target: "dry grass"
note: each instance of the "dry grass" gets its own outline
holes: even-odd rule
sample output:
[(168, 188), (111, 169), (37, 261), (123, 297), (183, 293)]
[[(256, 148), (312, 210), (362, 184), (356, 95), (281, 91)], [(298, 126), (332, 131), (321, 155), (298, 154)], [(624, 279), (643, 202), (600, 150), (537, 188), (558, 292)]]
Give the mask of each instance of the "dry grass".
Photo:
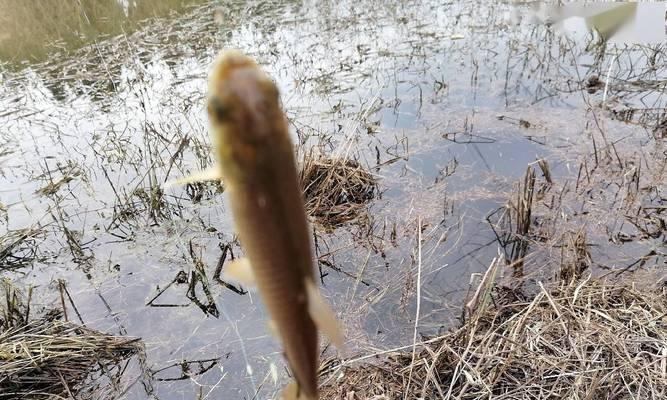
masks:
[(301, 166), (300, 178), (304, 193), (307, 213), (315, 219), (317, 223), (328, 229), (332, 229), (358, 217), (366, 210), (365, 206), (376, 194), (376, 184), (374, 176), (360, 165), (357, 161), (343, 158), (338, 159), (314, 155), (310, 153), (305, 156)]
[[(615, 285), (592, 279), (553, 286), (548, 290), (540, 284), (538, 292), (532, 299), (525, 301), (514, 292), (495, 286), (492, 301), (476, 309), (466, 323), (454, 332), (421, 344), (421, 349), (412, 365), (410, 352), (389, 353), (373, 364), (356, 365), (351, 362), (337, 368), (323, 388), (323, 399), (416, 399), (420, 398), (493, 399), (634, 399), (663, 398), (667, 392), (667, 305), (664, 290), (640, 291), (631, 286)], [(404, 393), (409, 370), (412, 370), (411, 393)]]
[[(523, 183), (518, 185), (516, 195), (509, 198), (507, 204), (503, 207), (498, 209), (490, 214), (487, 219), (493, 230), (499, 243), (504, 250), (506, 262), (513, 266), (513, 275), (518, 278), (524, 278), (524, 263), (531, 241), (531, 231), (534, 211), (533, 206), (536, 180), (534, 167), (529, 166), (524, 175)], [(542, 161), (539, 165), (542, 171), (550, 171), (546, 161)], [(544, 172), (545, 176), (549, 177), (548, 182), (549, 186), (551, 180), (550, 173)]]
[[(322, 370), (322, 398), (351, 400), (412, 399), (648, 399), (666, 398), (667, 393), (667, 299), (664, 286), (655, 287), (649, 283), (661, 281), (632, 273), (636, 264), (644, 264), (649, 256), (657, 256), (660, 251), (654, 250), (622, 269), (608, 267), (593, 260), (590, 235), (597, 231), (586, 226), (607, 221), (600, 217), (627, 219), (624, 211), (638, 203), (645, 208), (651, 203), (632, 193), (662, 193), (663, 183), (655, 184), (651, 174), (644, 185), (657, 189), (643, 190), (638, 177), (620, 169), (630, 183), (619, 187), (628, 192), (612, 197), (612, 203), (583, 215), (575, 221), (568, 223), (567, 204), (574, 198), (575, 203), (598, 185), (592, 173), (586, 173), (586, 187), (583, 179), (575, 185), (577, 189), (568, 194), (563, 183), (554, 182), (546, 162), (538, 162), (543, 178), (535, 178), (534, 167), (529, 169), (506, 205), (489, 216), (489, 222), (503, 251), (484, 274), (479, 287), (466, 303), (464, 320), (458, 328), (447, 334), (417, 343), (417, 354), (413, 355), (410, 346), (345, 360), (328, 360)], [(664, 228), (644, 228), (637, 237), (659, 239), (664, 238)], [(607, 270), (605, 277), (595, 278), (590, 274)], [(503, 273), (512, 276), (501, 281)], [(652, 220), (662, 217), (651, 213)], [(623, 272), (623, 280), (616, 279)], [(656, 258), (655, 267), (661, 265)]]
[(6, 280), (2, 285), (4, 290), (4, 304), (0, 305), (0, 399), (40, 399), (83, 398), (76, 393), (86, 390), (85, 385), (89, 385), (91, 376), (111, 369), (113, 365), (126, 359), (140, 351), (141, 345), (137, 338), (108, 335), (75, 323), (60, 320), (61, 312), (53, 311), (38, 319), (30, 319), (29, 297), (26, 301)]

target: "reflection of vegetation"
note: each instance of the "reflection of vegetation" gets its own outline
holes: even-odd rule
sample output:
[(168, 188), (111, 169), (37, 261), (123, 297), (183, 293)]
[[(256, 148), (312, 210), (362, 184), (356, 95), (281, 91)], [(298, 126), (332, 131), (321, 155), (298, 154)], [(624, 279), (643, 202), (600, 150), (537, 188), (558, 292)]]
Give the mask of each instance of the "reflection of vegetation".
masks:
[(19, 2), (7, 0), (0, 0), (0, 8), (4, 12), (0, 16), (0, 59), (15, 61), (22, 60), (42, 60), (53, 48), (75, 49), (102, 36), (125, 33), (136, 28), (137, 22), (150, 17), (164, 15), (172, 10), (179, 9), (196, 2), (196, 0), (142, 0), (128, 1), (126, 7), (121, 0), (27, 0)]
[[(183, 360), (155, 370), (151, 372), (157, 381), (171, 381), (188, 380), (204, 374), (220, 363), (221, 359), (225, 358), (226, 360), (232, 353), (226, 353), (225, 355), (215, 358), (195, 360)], [(166, 375), (166, 371), (170, 371), (175, 369), (179, 375), (173, 376), (161, 376)]]

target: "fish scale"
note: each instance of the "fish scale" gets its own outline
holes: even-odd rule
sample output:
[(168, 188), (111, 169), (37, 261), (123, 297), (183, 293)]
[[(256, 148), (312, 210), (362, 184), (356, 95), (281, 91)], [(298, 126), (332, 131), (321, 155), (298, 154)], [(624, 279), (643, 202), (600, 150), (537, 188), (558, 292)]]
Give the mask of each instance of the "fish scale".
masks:
[[(285, 215), (291, 215), (287, 207), (280, 207), (284, 203), (278, 196), (271, 196), (240, 183), (240, 187), (235, 187), (230, 194), (230, 198), (235, 219), (245, 222), (236, 224), (238, 234), (245, 251), (251, 262), (255, 273), (259, 292), (274, 322), (284, 346), (287, 357), (297, 378), (305, 393), (314, 395), (316, 391), (317, 335), (314, 324), (308, 313), (304, 283), (304, 279), (312, 279), (312, 276), (294, 280), (290, 273), (293, 269), (303, 270), (300, 260), (311, 260), (308, 237), (302, 239), (301, 244), (293, 238), (293, 234), (284, 234)], [(257, 196), (265, 196), (267, 206), (260, 207), (257, 200)], [(291, 186), (284, 182), (281, 189), (284, 190)]]

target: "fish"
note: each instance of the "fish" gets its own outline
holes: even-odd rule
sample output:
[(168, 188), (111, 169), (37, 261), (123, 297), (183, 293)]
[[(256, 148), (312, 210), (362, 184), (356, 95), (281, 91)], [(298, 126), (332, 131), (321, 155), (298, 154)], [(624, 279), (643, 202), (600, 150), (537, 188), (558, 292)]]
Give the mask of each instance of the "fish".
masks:
[(338, 349), (342, 348), (344, 339), (335, 314), (320, 294), (314, 275), (313, 253), (302, 191), (298, 177), (295, 149), (290, 137), (287, 119), (281, 105), (280, 95), (276, 85), (254, 60), (238, 50), (226, 50), (218, 56), (209, 75), (207, 105), (213, 147), (218, 162), (212, 169), (196, 174), (184, 180), (222, 180), (230, 204), (235, 227), (245, 258), (238, 259), (226, 266), (225, 277), (247, 286), (255, 284), (271, 319), (270, 323), (282, 344), (286, 358), (295, 379), (283, 392), (283, 399), (318, 399), (317, 373), (319, 364), (319, 330), (326, 334)]

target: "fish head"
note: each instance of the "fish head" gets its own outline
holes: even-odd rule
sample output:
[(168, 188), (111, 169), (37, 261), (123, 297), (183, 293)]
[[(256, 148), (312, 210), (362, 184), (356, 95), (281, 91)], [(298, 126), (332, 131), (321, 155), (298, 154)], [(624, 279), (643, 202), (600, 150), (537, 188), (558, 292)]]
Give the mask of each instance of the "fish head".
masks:
[(275, 132), (275, 124), (285, 124), (285, 119), (280, 102), (279, 92), (275, 84), (263, 70), (250, 58), (238, 51), (226, 51), (220, 55), (210, 75), (207, 109), (212, 130), (212, 137), (225, 179), (230, 182), (248, 180), (247, 174), (261, 169), (261, 165), (266, 159), (265, 153), (276, 143)]

